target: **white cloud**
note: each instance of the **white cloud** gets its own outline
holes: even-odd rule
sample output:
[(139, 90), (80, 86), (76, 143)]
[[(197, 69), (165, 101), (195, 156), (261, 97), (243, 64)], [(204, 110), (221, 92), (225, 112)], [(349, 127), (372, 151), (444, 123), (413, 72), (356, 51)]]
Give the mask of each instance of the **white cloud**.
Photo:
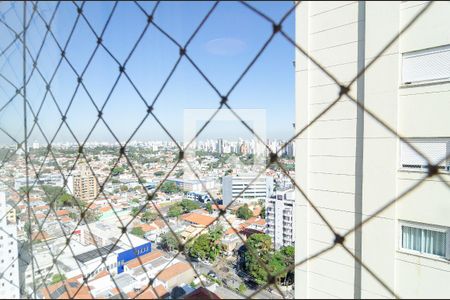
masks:
[(243, 41), (239, 39), (233, 38), (218, 38), (208, 41), (205, 45), (206, 51), (213, 55), (226, 56), (234, 56), (239, 54), (245, 51), (248, 45)]

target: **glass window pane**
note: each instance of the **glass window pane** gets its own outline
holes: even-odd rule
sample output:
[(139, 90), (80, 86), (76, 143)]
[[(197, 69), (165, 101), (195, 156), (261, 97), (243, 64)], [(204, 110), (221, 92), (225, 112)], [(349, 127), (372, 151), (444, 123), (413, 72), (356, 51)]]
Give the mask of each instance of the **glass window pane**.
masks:
[(446, 256), (446, 233), (442, 232), (407, 226), (402, 226), (402, 248), (412, 250), (423, 253), (431, 254), (444, 257)]

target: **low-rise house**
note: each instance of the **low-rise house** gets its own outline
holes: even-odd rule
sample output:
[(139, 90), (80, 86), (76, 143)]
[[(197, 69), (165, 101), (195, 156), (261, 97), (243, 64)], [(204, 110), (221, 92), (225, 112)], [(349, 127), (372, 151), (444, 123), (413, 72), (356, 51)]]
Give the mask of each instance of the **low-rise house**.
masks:
[(171, 289), (184, 283), (188, 283), (192, 282), (195, 277), (195, 272), (189, 264), (184, 262), (178, 262), (165, 269), (155, 278), (155, 286), (160, 284), (164, 286), (167, 290), (171, 290)]
[(93, 299), (89, 289), (88, 285), (82, 283), (82, 275), (74, 277), (43, 288), (38, 292), (39, 296), (43, 299)]
[(207, 227), (213, 223), (217, 219), (211, 216), (197, 213), (189, 213), (181, 216), (181, 219), (186, 222), (190, 224), (195, 225), (202, 227)]

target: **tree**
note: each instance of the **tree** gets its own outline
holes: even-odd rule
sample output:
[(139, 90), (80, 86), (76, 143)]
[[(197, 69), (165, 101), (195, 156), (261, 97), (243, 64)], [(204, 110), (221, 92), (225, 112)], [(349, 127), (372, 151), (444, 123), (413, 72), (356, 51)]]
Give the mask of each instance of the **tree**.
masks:
[(264, 204), (262, 207), (261, 205), (261, 211), (259, 215), (261, 218), (265, 219), (266, 213), (266, 208)]
[[(83, 207), (82, 209), (84, 212), (84, 217), (83, 219), (85, 223), (90, 223), (98, 221), (100, 219), (101, 215), (97, 210), (89, 209), (85, 210)], [(85, 205), (84, 201), (83, 204)]]
[(125, 170), (124, 167), (120, 166), (117, 166), (113, 168), (111, 172), (112, 176), (116, 176), (124, 173)]
[(211, 203), (208, 202), (205, 207), (209, 214), (212, 214), (213, 211)]
[(252, 210), (250, 210), (247, 204), (242, 205), (244, 206), (239, 207), (239, 209), (237, 211), (237, 217), (242, 219), (247, 220), (253, 216), (253, 214)]
[(67, 206), (74, 206), (76, 202), (76, 198), (71, 195), (64, 192), (58, 197), (56, 202), (58, 207)]
[(54, 208), (58, 207), (67, 206), (75, 206), (78, 200), (72, 195), (68, 194), (63, 187), (56, 187), (45, 185), (41, 186), (45, 194), (44, 201), (45, 201), (49, 204), (51, 204)]
[(62, 281), (66, 280), (66, 276), (63, 274), (56, 274), (54, 275), (53, 275), (52, 279), (51, 284), (55, 284)]
[(246, 285), (244, 283), (240, 283), (238, 290), (241, 294), (245, 292), (247, 289)]
[(21, 194), (25, 194), (23, 195), (27, 194), (28, 191), (31, 192), (31, 187), (29, 187), (23, 186), (19, 188), (19, 193)]
[(175, 177), (178, 178), (179, 178), (184, 175), (184, 170), (179, 170), (175, 173)]
[(210, 226), (209, 230), (209, 234), (212, 240), (215, 241), (219, 241), (221, 240), (223, 236), (224, 230), (223, 226), (219, 224), (212, 226)]
[(145, 233), (141, 227), (135, 227), (131, 230), (131, 234), (135, 235), (142, 238), (144, 237)]
[(168, 251), (172, 251), (179, 248), (178, 247), (179, 244), (177, 239), (171, 231), (169, 231), (161, 236), (161, 239), (160, 244), (161, 248)]
[(176, 193), (180, 191), (180, 188), (173, 182), (172, 182), (167, 181), (163, 183), (160, 189), (162, 192), (170, 194)]
[[(280, 249), (279, 252), (282, 255), (285, 267), (285, 268), (294, 265), (295, 257), (295, 248), (292, 246), (287, 246)], [(284, 285), (288, 285), (293, 284), (294, 280), (294, 271), (290, 271), (284, 274), (280, 277), (284, 277), (283, 282)]]
[[(272, 250), (272, 238), (265, 234), (252, 234), (247, 241), (247, 250), (244, 254), (244, 266), (246, 271), (254, 278), (257, 283), (262, 284), (267, 283), (268, 275), (277, 276), (277, 281), (284, 284), (284, 285), (293, 283), (294, 277), (293, 271), (285, 272), (286, 268), (294, 264), (294, 256), (295, 252), (293, 246), (284, 247), (277, 251)], [(261, 267), (261, 264), (265, 264), (266, 268)]]
[(120, 185), (120, 189), (123, 193), (123, 191), (128, 191), (128, 186), (124, 185), (122, 185), (121, 187)]
[(187, 213), (200, 208), (200, 206), (198, 202), (187, 199), (183, 199), (180, 204), (183, 209), (185, 213)]
[(141, 216), (141, 221), (144, 222), (148, 223), (152, 222), (158, 218), (158, 214), (155, 213), (150, 211), (145, 211)]
[(214, 262), (217, 258), (223, 251), (224, 248), (221, 242), (221, 237), (217, 236), (217, 233), (221, 235), (220, 231), (216, 231), (205, 234), (200, 235), (197, 239), (195, 239), (193, 243), (189, 249), (189, 256), (191, 257), (209, 261)]
[(133, 207), (130, 214), (134, 217), (138, 215), (140, 212), (140, 207)]
[(224, 247), (221, 242), (223, 235), (224, 230), (222, 225), (217, 225), (209, 228), (208, 233), (200, 235), (197, 239), (194, 240), (192, 244), (188, 248), (188, 252), (190, 257), (197, 258), (214, 262), (216, 258), (220, 256), (223, 251)]
[(179, 206), (181, 205), (175, 204), (177, 205), (172, 205), (169, 209), (168, 214), (167, 212), (168, 217), (177, 217), (184, 213), (183, 208), (183, 207)]
[(271, 256), (270, 254), (272, 246), (272, 240), (270, 236), (265, 234), (253, 234), (248, 238), (247, 243), (247, 250), (244, 255), (244, 266), (246, 271), (254, 278), (257, 283), (262, 284), (267, 281), (268, 274), (266, 270), (260, 265), (263, 264), (268, 265)]
[(164, 175), (166, 173), (162, 171), (158, 171), (153, 174), (157, 177), (160, 177)]
[(29, 221), (25, 223), (24, 226), (24, 230), (27, 235), (28, 240), (30, 240), (31, 236), (31, 224)]

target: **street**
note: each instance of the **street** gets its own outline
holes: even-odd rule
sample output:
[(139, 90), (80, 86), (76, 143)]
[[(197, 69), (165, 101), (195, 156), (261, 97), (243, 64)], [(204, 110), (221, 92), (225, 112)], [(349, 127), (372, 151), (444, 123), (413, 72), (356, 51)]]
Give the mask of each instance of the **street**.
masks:
[[(211, 271), (217, 274), (217, 278), (223, 284), (215, 289), (218, 296), (225, 299), (246, 298), (255, 292), (259, 288), (252, 289), (246, 285), (246, 289), (243, 293), (239, 293), (237, 290), (242, 283), (244, 283), (244, 278), (239, 277), (236, 270), (233, 269), (232, 262), (226, 259), (222, 259), (212, 266), (201, 262), (193, 262), (194, 267), (199, 274), (207, 274)], [(272, 288), (270, 292), (266, 289), (261, 291), (252, 298), (256, 299), (281, 299), (283, 298), (276, 289)], [(185, 257), (180, 255), (179, 258), (186, 261)], [(285, 298), (294, 298), (290, 297), (285, 296)], [(283, 291), (284, 291), (284, 288), (279, 288)], [(228, 270), (227, 273), (223, 271)]]

